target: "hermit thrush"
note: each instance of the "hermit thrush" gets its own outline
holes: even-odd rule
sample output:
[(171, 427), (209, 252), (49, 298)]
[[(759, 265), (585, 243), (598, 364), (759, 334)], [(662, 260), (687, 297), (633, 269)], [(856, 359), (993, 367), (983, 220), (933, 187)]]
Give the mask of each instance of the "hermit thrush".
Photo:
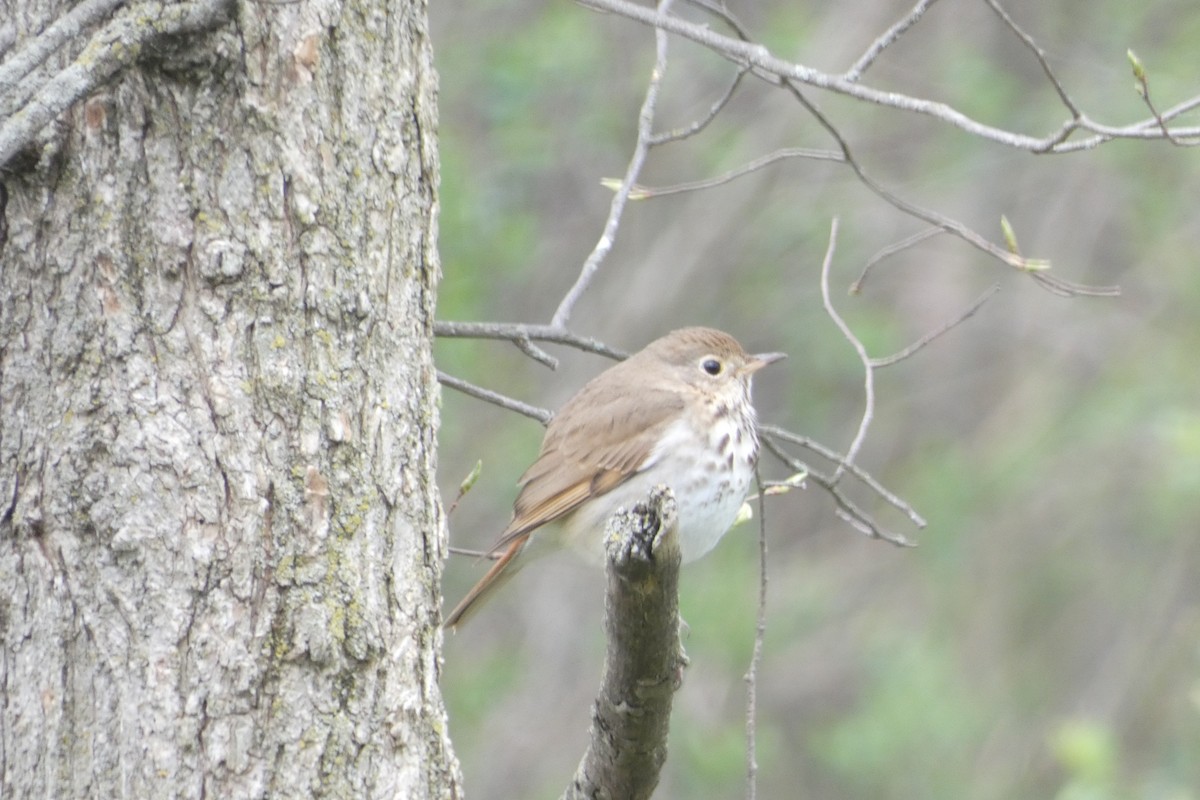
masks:
[(749, 490), (759, 449), (750, 378), (761, 368), (784, 357), (781, 352), (749, 356), (732, 336), (714, 329), (695, 327), (673, 331), (592, 379), (561, 408), (548, 425), (538, 458), (520, 479), (513, 518), (489, 554), (504, 552), (445, 620), (445, 627), (453, 628), (536, 551), (550, 550), (546, 545), (568, 545), (602, 556), (605, 521), (621, 507), (630, 508), (659, 483), (671, 487), (678, 505), (678, 537), (684, 563), (699, 558), (712, 549), (733, 522)]

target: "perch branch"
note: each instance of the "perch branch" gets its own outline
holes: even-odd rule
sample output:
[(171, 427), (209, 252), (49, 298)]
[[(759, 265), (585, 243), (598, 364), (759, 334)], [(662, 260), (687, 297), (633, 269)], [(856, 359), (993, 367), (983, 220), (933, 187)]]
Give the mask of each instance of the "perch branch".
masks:
[(562, 796), (563, 800), (610, 798), (637, 800), (651, 797), (667, 754), (667, 737), (672, 700), (687, 662), (679, 640), (678, 575), (681, 558), (677, 536), (677, 505), (671, 489), (661, 485), (654, 488), (647, 499), (611, 517), (606, 528), (607, 578), (605, 621), (607, 648), (601, 687), (594, 704), (589, 745), (568, 788)]

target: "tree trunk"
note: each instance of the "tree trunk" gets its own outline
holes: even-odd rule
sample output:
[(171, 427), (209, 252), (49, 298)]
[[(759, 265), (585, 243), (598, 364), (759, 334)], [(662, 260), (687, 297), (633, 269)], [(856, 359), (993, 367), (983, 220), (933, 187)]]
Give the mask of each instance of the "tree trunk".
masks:
[[(438, 686), (437, 615), (444, 532), (434, 481), (436, 408), (430, 345), (436, 277), (436, 93), (424, 2), (231, 2), (211, 33), (150, 38), (129, 67), (59, 117), (5, 174), (7, 232), (0, 260), (0, 797), (454, 797), (460, 790)], [(0, 0), (12, 57), (73, 5), (63, 0)], [(164, 5), (147, 3), (108, 14), (41, 69), (54, 73), (117, 24), (138, 25)]]

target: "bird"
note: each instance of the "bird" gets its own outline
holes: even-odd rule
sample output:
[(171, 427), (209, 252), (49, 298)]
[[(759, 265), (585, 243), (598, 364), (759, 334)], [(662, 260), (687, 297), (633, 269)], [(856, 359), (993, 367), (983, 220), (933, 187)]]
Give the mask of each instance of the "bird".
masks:
[(454, 630), (520, 568), (536, 554), (567, 546), (602, 560), (605, 523), (618, 509), (632, 507), (660, 483), (672, 488), (678, 507), (678, 538), (683, 562), (694, 561), (710, 551), (733, 523), (748, 493), (753, 478), (759, 450), (756, 416), (750, 395), (753, 374), (786, 356), (782, 353), (748, 354), (732, 335), (709, 327), (689, 327), (671, 331), (590, 380), (559, 409), (547, 426), (539, 454), (519, 480), (512, 519), (486, 555), (497, 558), (487, 572), (447, 616), (442, 627)]

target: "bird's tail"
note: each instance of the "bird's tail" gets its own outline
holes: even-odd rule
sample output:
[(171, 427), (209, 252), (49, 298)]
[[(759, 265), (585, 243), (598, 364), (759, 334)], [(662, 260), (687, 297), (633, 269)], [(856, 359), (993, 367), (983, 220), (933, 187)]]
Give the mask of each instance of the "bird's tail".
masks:
[(482, 605), (482, 601), (486, 600), (497, 589), (516, 573), (521, 564), (514, 562), (524, 547), (530, 534), (525, 533), (512, 541), (504, 552), (495, 562), (488, 571), (472, 588), (443, 621), (443, 628), (454, 630)]

